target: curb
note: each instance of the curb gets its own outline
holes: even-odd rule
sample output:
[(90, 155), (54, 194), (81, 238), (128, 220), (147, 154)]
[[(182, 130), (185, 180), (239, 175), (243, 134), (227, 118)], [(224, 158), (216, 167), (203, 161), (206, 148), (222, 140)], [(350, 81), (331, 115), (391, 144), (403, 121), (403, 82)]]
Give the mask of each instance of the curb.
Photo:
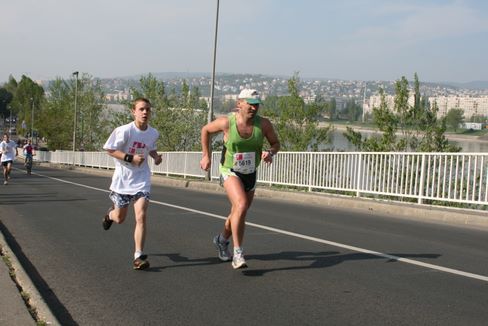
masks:
[(0, 232), (0, 243), (6, 255), (8, 256), (14, 270), (15, 270), (16, 280), (22, 288), (29, 296), (30, 305), (36, 310), (38, 320), (44, 322), (48, 325), (53, 325), (57, 326), (61, 325), (48, 306), (31, 280), (7, 242), (2, 232)]

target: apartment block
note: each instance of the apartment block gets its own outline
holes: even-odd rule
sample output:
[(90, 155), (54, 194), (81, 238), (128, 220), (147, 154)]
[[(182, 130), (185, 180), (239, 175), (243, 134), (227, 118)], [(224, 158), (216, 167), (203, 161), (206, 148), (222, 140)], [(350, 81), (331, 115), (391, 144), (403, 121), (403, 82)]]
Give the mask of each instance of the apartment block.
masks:
[[(470, 97), (448, 96), (434, 96), (427, 99), (431, 106), (436, 102), (439, 110), (437, 115), (440, 117), (445, 116), (449, 110), (456, 108), (463, 110), (465, 119), (468, 119), (474, 115), (479, 115), (488, 116), (488, 96), (484, 97)], [(372, 109), (375, 107), (380, 107), (381, 101), (381, 96), (375, 95), (364, 101), (363, 108), (364, 113), (372, 113)], [(385, 99), (388, 109), (393, 110), (394, 106), (394, 96), (386, 94)], [(414, 105), (414, 97), (410, 96), (407, 103), (412, 106)]]

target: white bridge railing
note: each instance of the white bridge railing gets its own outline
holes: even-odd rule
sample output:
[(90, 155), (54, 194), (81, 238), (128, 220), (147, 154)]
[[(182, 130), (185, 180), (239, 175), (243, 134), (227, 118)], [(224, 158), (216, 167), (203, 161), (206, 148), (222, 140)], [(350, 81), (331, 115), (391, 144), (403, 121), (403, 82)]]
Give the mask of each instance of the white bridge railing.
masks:
[[(412, 199), (420, 203), (438, 204), (447, 202), (465, 204), (475, 208), (487, 209), (488, 201), (488, 154), (480, 153), (408, 153), (386, 152), (280, 152), (274, 158), (274, 163), (270, 165), (262, 164), (258, 170), (258, 183), (274, 185), (301, 187), (311, 191), (331, 191), (358, 196), (374, 196), (399, 200)], [(173, 175), (185, 177), (205, 178), (205, 172), (199, 168), (201, 152), (163, 152), (163, 163), (157, 166), (150, 162), (150, 166), (154, 174)], [(114, 169), (113, 159), (104, 152), (78, 152), (66, 151), (44, 152), (39, 151), (35, 158), (40, 161), (108, 169)], [(220, 152), (213, 152), (211, 175), (213, 180), (219, 178), (218, 165), (220, 158)]]

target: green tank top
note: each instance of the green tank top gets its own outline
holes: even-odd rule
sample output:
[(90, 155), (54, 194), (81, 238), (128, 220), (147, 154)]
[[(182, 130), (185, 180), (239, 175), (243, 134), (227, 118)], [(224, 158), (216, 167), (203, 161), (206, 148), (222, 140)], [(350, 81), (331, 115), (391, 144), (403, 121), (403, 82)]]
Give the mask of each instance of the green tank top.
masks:
[[(264, 137), (261, 128), (261, 118), (258, 114), (254, 118), (252, 135), (248, 138), (242, 138), (239, 134), (237, 128), (236, 115), (232, 113), (229, 116), (229, 129), (228, 138), (224, 145), (221, 163), (224, 168), (231, 168), (235, 171), (247, 174), (254, 172), (260, 164)], [(249, 161), (254, 156), (254, 162)]]

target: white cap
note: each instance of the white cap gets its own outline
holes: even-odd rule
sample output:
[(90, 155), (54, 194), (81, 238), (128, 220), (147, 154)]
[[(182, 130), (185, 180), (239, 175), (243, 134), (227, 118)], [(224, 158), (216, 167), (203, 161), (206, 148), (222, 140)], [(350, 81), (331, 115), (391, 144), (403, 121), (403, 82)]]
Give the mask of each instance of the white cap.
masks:
[(254, 89), (243, 89), (240, 93), (238, 97), (238, 99), (245, 99), (247, 103), (252, 104), (260, 104), (262, 103), (258, 92)]

